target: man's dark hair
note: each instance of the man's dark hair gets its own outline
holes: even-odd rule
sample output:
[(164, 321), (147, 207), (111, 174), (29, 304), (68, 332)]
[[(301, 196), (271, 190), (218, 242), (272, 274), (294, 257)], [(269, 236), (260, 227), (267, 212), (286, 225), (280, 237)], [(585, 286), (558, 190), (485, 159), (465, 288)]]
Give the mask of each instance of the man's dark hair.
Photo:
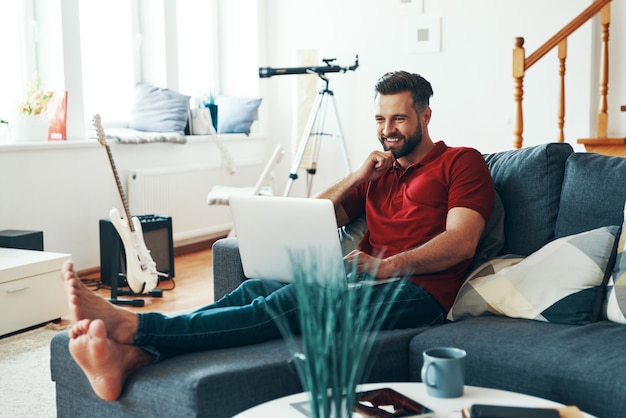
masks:
[(395, 71), (387, 73), (378, 79), (375, 85), (376, 94), (396, 94), (405, 91), (410, 91), (412, 95), (414, 103), (414, 107), (418, 113), (423, 111), (429, 104), (429, 100), (433, 93), (431, 85), (428, 81), (418, 74), (414, 74), (403, 71)]

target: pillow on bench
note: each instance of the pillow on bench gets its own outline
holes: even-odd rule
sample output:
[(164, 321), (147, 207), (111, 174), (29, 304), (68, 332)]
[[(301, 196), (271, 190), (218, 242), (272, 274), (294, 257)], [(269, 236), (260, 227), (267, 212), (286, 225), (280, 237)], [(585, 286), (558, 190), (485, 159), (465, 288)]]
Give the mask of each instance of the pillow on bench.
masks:
[(232, 97), (220, 96), (214, 101), (218, 108), (217, 119), (218, 133), (242, 133), (249, 135), (251, 130), (251, 126), (254, 121), (258, 119), (258, 109), (261, 103), (262, 99), (258, 98)]
[(189, 113), (189, 103), (190, 97), (166, 88), (161, 88), (142, 83), (137, 83), (135, 87), (135, 100), (128, 128), (140, 131), (169, 133), (173, 132), (184, 135)]

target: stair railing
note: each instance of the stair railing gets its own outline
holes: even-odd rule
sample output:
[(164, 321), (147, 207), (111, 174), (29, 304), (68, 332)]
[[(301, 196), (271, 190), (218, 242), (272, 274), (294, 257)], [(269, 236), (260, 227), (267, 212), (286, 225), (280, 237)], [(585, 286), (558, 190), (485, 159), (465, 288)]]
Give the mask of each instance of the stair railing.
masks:
[(608, 87), (609, 36), (610, 14), (610, 0), (596, 0), (587, 8), (535, 51), (526, 58), (523, 37), (515, 38), (512, 56), (512, 73), (514, 81), (514, 93), (513, 144), (514, 148), (521, 148), (523, 143), (523, 111), (522, 104), (524, 91), (523, 86), (525, 72), (544, 56), (554, 48), (558, 46), (559, 72), (560, 84), (558, 116), (557, 124), (559, 132), (557, 142), (564, 142), (565, 106), (565, 78), (567, 54), (567, 40), (569, 36), (585, 23), (599, 13), (602, 33), (602, 52), (600, 60), (600, 98), (597, 133), (599, 137), (606, 137), (608, 121), (607, 105)]

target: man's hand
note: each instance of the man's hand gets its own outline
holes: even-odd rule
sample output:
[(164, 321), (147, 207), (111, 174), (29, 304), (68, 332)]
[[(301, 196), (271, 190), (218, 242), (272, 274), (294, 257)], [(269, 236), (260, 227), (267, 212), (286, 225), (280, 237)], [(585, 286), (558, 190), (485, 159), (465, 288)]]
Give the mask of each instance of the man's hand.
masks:
[(384, 151), (373, 150), (364, 161), (360, 168), (355, 171), (356, 176), (357, 175), (361, 182), (373, 181), (379, 178), (385, 172), (391, 168), (395, 159), (390, 151), (382, 152)]
[(432, 273), (445, 270), (464, 260), (473, 257), (480, 237), (485, 225), (485, 221), (479, 213), (469, 208), (455, 207), (448, 212), (446, 223), (446, 230), (422, 245), (384, 258), (376, 258), (356, 249), (344, 257), (344, 261), (348, 263), (354, 263), (356, 258), (356, 267), (357, 273), (366, 273), (380, 279), (398, 276), (407, 276)]
[(356, 187), (363, 183), (380, 178), (383, 173), (391, 168), (395, 159), (391, 152), (385, 152), (376, 150), (371, 152), (360, 167), (356, 170), (351, 172), (341, 180), (325, 190), (319, 193), (315, 198), (324, 198), (332, 201), (335, 207), (338, 226), (344, 226), (349, 220), (349, 219), (341, 204), (348, 194)]
[(388, 265), (384, 259), (379, 259), (369, 255), (359, 250), (354, 250), (344, 257), (344, 261), (353, 268), (356, 262), (356, 274), (364, 273), (377, 278), (386, 278), (394, 276), (396, 272), (386, 271)]

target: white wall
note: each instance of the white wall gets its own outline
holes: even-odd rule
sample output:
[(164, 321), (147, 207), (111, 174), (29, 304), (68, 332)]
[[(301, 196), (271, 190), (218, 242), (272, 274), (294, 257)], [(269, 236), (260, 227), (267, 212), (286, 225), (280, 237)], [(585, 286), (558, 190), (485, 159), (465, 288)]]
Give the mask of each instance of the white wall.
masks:
[[(99, 219), (108, 219), (109, 210), (114, 207), (123, 212), (115, 181), (104, 148), (95, 140), (31, 143), (25, 145), (0, 143), (0, 229), (39, 230), (44, 231), (44, 247), (46, 251), (70, 253), (78, 270), (99, 267)], [(184, 144), (158, 143), (137, 145), (109, 144), (121, 180), (128, 196), (127, 176), (131, 169), (143, 168), (191, 166), (208, 164), (220, 168), (222, 161), (214, 140), (196, 136)], [(204, 200), (212, 185), (253, 186), (260, 172), (262, 164), (269, 156), (264, 138), (232, 135), (222, 141), (235, 160), (237, 173), (232, 176), (220, 169), (199, 198)], [(178, 246), (226, 235), (231, 227), (230, 213), (226, 206), (207, 206), (203, 218), (197, 221), (206, 223), (206, 235), (177, 240), (177, 220), (173, 217), (174, 246)], [(172, 214), (149, 211), (161, 215)], [(177, 202), (184, 206), (190, 202)]]
[[(292, 149), (296, 75), (258, 79), (259, 66), (285, 67), (296, 66), (297, 50), (316, 49), (320, 58), (337, 58), (336, 65), (352, 65), (355, 54), (359, 54), (360, 66), (356, 71), (343, 74), (329, 74), (353, 167), (360, 163), (369, 150), (380, 147), (374, 132), (373, 107), (373, 84), (385, 71), (401, 69), (420, 73), (432, 82), (435, 93), (431, 103), (433, 114), (430, 130), (434, 139), (443, 139), (450, 145), (471, 145), (486, 153), (512, 148), (513, 81), (511, 75), (511, 53), (515, 36), (524, 36), (528, 55), (590, 4), (591, 0), (473, 0), (424, 0), (423, 15), (441, 17), (441, 52), (416, 54), (409, 53), (403, 26), (412, 18), (396, 14), (398, 0), (257, 0), (258, 20), (251, 13), (248, 0), (225, 0), (220, 3), (220, 19), (233, 20), (224, 36), (234, 42), (222, 58), (220, 86), (222, 93), (237, 95), (253, 94), (255, 84), (263, 101), (252, 131), (267, 139), (260, 145), (245, 140), (229, 143), (238, 162), (253, 159), (263, 163), (277, 142)], [(72, 253), (79, 270), (99, 265), (98, 220), (107, 217), (110, 208), (120, 204), (104, 150), (95, 142), (69, 141), (62, 143), (21, 146), (0, 144), (0, 229), (43, 230), (46, 250)], [(568, 43), (566, 141), (575, 143), (576, 138), (594, 135), (597, 100), (597, 69), (589, 63), (593, 34), (589, 22)], [(525, 146), (553, 140), (557, 137), (556, 119), (558, 62), (554, 52), (530, 70), (525, 81)], [(184, 145), (162, 144), (114, 146), (121, 175), (131, 168), (175, 165), (214, 161), (219, 157), (214, 143), (200, 141)], [(626, 134), (626, 114), (618, 112), (620, 104), (626, 104), (626, 80), (618, 78), (626, 67), (624, 26), (617, 22), (626, 22), (626, 7), (623, 1), (613, 1), (612, 6), (609, 134)], [(315, 192), (345, 174), (345, 169), (338, 146), (324, 142), (314, 183)], [(217, 184), (253, 184), (257, 172), (252, 169), (240, 172), (236, 178), (226, 177), (215, 180)], [(279, 166), (276, 186), (283, 190), (292, 164), (288, 157)], [(293, 183), (292, 195), (303, 195), (305, 181), (303, 176)], [(235, 37), (237, 24), (258, 30), (256, 38), (247, 30)], [(207, 223), (223, 223), (210, 212), (225, 208), (207, 208)]]
[[(511, 54), (516, 36), (524, 37), (527, 56), (589, 5), (591, 0), (520, 0), (512, 1), (490, 0), (424, 0), (423, 15), (441, 17), (441, 52), (416, 54), (409, 52), (404, 27), (415, 16), (397, 15), (399, 0), (320, 0), (313, 2), (302, 0), (263, 0), (267, 43), (261, 53), (260, 66), (285, 67), (296, 66), (296, 52), (302, 49), (318, 49), (320, 57), (337, 58), (338, 65), (350, 65), (358, 52), (361, 65), (356, 71), (343, 74), (329, 74), (354, 167), (370, 150), (379, 146), (375, 134), (372, 114), (374, 81), (386, 71), (401, 69), (419, 73), (433, 83), (434, 95), (431, 104), (433, 115), (430, 127), (432, 138), (445, 140), (448, 145), (470, 145), (485, 153), (512, 148), (513, 82), (511, 74)], [(585, 149), (575, 144), (577, 138), (593, 136), (595, 128), (597, 69), (590, 62), (592, 47), (592, 22), (588, 22), (570, 38), (567, 67), (565, 139), (579, 150)], [(525, 81), (524, 110), (524, 147), (557, 139), (558, 60), (554, 51), (528, 71)], [(626, 21), (626, 8), (621, 1), (612, 2), (611, 67), (609, 132), (625, 134), (624, 114), (619, 112), (619, 105), (626, 103), (625, 81), (617, 79), (625, 67), (623, 26), (618, 23)], [(269, 136), (289, 145), (291, 139), (294, 78), (303, 76), (280, 76), (261, 80), (265, 105), (269, 110)], [(330, 144), (330, 156), (320, 158), (320, 164), (326, 163), (330, 166), (319, 168), (316, 177), (317, 188), (324, 187), (345, 172), (337, 149)]]

